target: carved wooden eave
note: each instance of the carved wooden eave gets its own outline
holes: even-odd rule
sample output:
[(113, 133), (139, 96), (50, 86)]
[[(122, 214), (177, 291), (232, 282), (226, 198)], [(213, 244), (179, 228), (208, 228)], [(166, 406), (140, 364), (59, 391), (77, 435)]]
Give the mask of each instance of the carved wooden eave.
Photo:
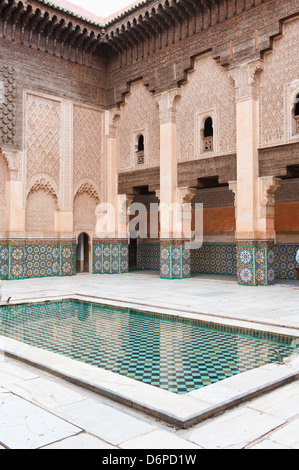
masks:
[(81, 63), (87, 65), (91, 65), (91, 56), (96, 50), (102, 42), (102, 29), (100, 25), (91, 24), (83, 19), (77, 18), (70, 12), (61, 11), (56, 7), (47, 5), (40, 1), (30, 1), (0, 0), (0, 37), (25, 46), (47, 53), (51, 53), (54, 55), (70, 61), (79, 62), (79, 50), (81, 54)]
[[(104, 26), (105, 32), (104, 41), (112, 47), (120, 56), (121, 63), (123, 63), (123, 56), (130, 48), (131, 61), (135, 58), (133, 54), (144, 56), (187, 38), (193, 36), (218, 24), (249, 11), (253, 8), (267, 2), (269, 0), (254, 0), (250, 2), (243, 0), (149, 0), (135, 5), (132, 9), (115, 18)], [(229, 48), (226, 43), (215, 50), (215, 57), (225, 62), (228, 56)], [(142, 53), (138, 52), (138, 44), (142, 44)], [(276, 27), (274, 34), (279, 34)], [(151, 51), (149, 44), (152, 40)], [(162, 47), (162, 34), (164, 38)], [(131, 51), (135, 47), (135, 52)]]
[[(202, 34), (207, 30), (239, 17), (272, 1), (270, 0), (253, 0), (249, 2), (244, 0), (146, 0), (135, 5), (106, 24), (97, 23), (58, 6), (46, 0), (0, 0), (0, 36), (47, 53), (52, 53), (68, 60), (80, 63), (79, 50), (82, 64), (87, 54), (99, 53), (102, 57), (108, 57), (112, 54), (118, 54), (121, 66), (132, 63), (174, 44), (189, 39), (192, 50), (196, 42), (198, 50), (192, 56), (202, 53), (201, 42)], [(232, 44), (229, 48), (229, 40), (219, 39), (219, 44), (213, 44), (212, 51), (213, 57), (223, 65), (230, 65), (243, 59), (247, 54), (259, 56), (262, 51), (270, 50), (272, 38), (281, 33), (279, 21), (283, 18), (279, 18), (275, 22), (253, 31), (241, 38), (242, 44)], [(289, 9), (291, 16), (298, 10), (290, 1)], [(229, 56), (233, 50), (233, 57)], [(251, 33), (255, 35), (254, 41)]]
[[(131, 10), (124, 13), (113, 20), (105, 26), (105, 36), (104, 40), (118, 53), (125, 53), (128, 49), (142, 43), (142, 50), (141, 57), (150, 53), (149, 46), (149, 41), (152, 40), (152, 52), (162, 49), (162, 35), (165, 33), (166, 38), (163, 46), (167, 46), (196, 33), (196, 31), (204, 29), (203, 18), (205, 13), (211, 18), (214, 7), (219, 13), (219, 4), (225, 0), (153, 0), (139, 3)], [(201, 23), (199, 29), (197, 23), (199, 18), (201, 18)], [(211, 25), (211, 21), (208, 21), (207, 27)], [(218, 13), (216, 16), (218, 21)]]

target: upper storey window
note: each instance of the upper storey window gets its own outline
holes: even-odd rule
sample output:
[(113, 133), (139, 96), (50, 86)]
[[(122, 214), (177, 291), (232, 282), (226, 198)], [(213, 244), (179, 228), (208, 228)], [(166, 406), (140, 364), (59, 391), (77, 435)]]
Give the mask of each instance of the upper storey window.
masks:
[(136, 164), (139, 165), (143, 165), (144, 163), (144, 153), (145, 145), (144, 136), (145, 135), (141, 134), (137, 136), (137, 139), (135, 147), (136, 157)]
[(205, 152), (214, 150), (214, 144), (213, 139), (214, 141), (214, 136), (213, 121), (211, 117), (209, 117), (205, 120), (204, 127), (203, 146), (203, 151)]
[(295, 100), (295, 104), (293, 109), (294, 127), (294, 134), (299, 134), (299, 95), (298, 93)]

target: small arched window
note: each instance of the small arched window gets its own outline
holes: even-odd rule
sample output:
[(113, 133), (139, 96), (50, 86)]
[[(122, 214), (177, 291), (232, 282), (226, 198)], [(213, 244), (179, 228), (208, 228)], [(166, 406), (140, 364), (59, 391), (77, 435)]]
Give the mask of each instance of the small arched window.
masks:
[(294, 125), (294, 132), (295, 134), (299, 134), (299, 95), (298, 93), (295, 100), (295, 104), (293, 109)]
[(142, 135), (140, 135), (138, 139), (138, 152), (144, 152), (144, 136)]
[(141, 165), (144, 164), (144, 152), (145, 144), (144, 135), (142, 134), (140, 134), (137, 136), (135, 148), (136, 150), (136, 163), (137, 165)]
[(209, 117), (205, 120), (204, 125), (204, 129), (203, 144), (203, 148), (204, 152), (211, 151), (213, 151), (213, 140), (214, 132), (213, 125), (213, 121), (211, 117)]

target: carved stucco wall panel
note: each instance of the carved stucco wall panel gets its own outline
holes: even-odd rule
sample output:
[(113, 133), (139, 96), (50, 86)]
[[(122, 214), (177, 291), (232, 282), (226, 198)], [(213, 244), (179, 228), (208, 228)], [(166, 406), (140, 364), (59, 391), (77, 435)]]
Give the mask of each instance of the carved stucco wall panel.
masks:
[(125, 104), (121, 106), (121, 116), (117, 124), (117, 134), (119, 147), (118, 158), (118, 167), (119, 171), (136, 169), (134, 158), (134, 138), (139, 131), (145, 134), (145, 165), (138, 165), (138, 168), (144, 168), (144, 166), (154, 166), (159, 164), (160, 154), (160, 130), (159, 111), (158, 106), (154, 97), (143, 84), (141, 80), (131, 84), (130, 94), (125, 97)]
[(55, 213), (57, 210), (57, 197), (50, 189), (48, 190), (37, 185), (30, 192), (27, 199), (26, 210), (26, 232), (40, 236), (47, 236), (51, 237), (55, 231)]
[[(218, 154), (235, 153), (236, 149), (236, 131), (235, 94), (233, 85), (225, 69), (215, 62), (215, 61), (209, 54), (195, 60), (194, 67), (194, 71), (188, 75), (188, 82), (181, 89), (181, 98), (177, 106), (178, 146), (178, 159), (181, 161), (191, 160), (199, 156), (199, 147), (198, 142), (200, 138), (200, 121), (199, 116), (208, 116), (212, 112), (214, 120), (214, 135), (217, 140), (217, 148), (213, 155)], [(200, 156), (208, 157), (208, 154)]]
[[(281, 38), (274, 40), (273, 47), (273, 51), (265, 55), (264, 60), (264, 70), (260, 77), (260, 87), (259, 91), (260, 105), (260, 142), (261, 146), (267, 146), (288, 143), (290, 136), (290, 118), (292, 105), (291, 103), (292, 83), (299, 79), (299, 64), (297, 58), (298, 54), (299, 32), (299, 19), (298, 19), (283, 24), (283, 34)], [(297, 83), (298, 92), (299, 94), (299, 83)]]
[(26, 96), (26, 129), (25, 133), (26, 141), (26, 172), (27, 182), (35, 175), (40, 173), (47, 174), (52, 177), (59, 187), (60, 167), (61, 162), (62, 140), (61, 109), (61, 102), (56, 100), (27, 93)]
[[(73, 182), (74, 188), (78, 188), (83, 180), (88, 179), (93, 182), (93, 186), (96, 188), (99, 198), (102, 185), (103, 144), (103, 112), (86, 107), (75, 105), (73, 109), (73, 140), (74, 144), (73, 159)], [(75, 191), (74, 196), (77, 196)]]
[(96, 208), (98, 204), (98, 199), (91, 194), (87, 191), (77, 194), (74, 200), (74, 227), (76, 232), (79, 232), (80, 230), (94, 233), (95, 229), (96, 221)]

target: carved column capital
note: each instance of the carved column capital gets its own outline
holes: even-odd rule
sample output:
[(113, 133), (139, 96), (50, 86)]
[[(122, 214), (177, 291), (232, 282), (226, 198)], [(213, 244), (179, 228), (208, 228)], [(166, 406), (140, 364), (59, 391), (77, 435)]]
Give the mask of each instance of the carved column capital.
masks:
[(155, 96), (157, 102), (159, 107), (160, 117), (160, 122), (161, 124), (169, 122), (176, 122), (176, 108), (177, 102), (181, 96), (181, 90), (177, 88), (172, 90), (164, 92)]
[(117, 124), (121, 114), (120, 110), (117, 108), (116, 108), (106, 111), (106, 135), (108, 135), (108, 137), (116, 137)]
[(195, 188), (183, 187), (185, 188), (179, 188), (177, 189), (178, 199), (178, 203), (182, 205), (185, 204), (190, 204), (193, 198), (196, 194), (197, 193), (197, 189)]
[(271, 176), (267, 177), (259, 177), (259, 190), (261, 207), (263, 214), (260, 216), (275, 216), (272, 213), (272, 207), (274, 210), (275, 200), (275, 191), (280, 187), (281, 183), (281, 179)]
[(228, 183), (229, 187), (229, 188), (233, 193), (234, 191), (235, 199), (235, 208), (237, 208), (237, 197), (238, 183), (237, 181), (233, 181)]
[(17, 180), (18, 178), (19, 166), (20, 159), (18, 150), (7, 149), (3, 147), (1, 148), (0, 149), (0, 154), (2, 154), (5, 159), (6, 160), (9, 172), (9, 179), (12, 180)]
[(233, 80), (235, 88), (236, 94), (236, 102), (245, 101), (251, 99), (257, 99), (258, 95), (257, 78), (259, 74), (263, 71), (263, 60), (257, 60), (252, 62), (251, 62), (240, 65), (240, 66), (229, 69), (228, 72), (229, 77)]

